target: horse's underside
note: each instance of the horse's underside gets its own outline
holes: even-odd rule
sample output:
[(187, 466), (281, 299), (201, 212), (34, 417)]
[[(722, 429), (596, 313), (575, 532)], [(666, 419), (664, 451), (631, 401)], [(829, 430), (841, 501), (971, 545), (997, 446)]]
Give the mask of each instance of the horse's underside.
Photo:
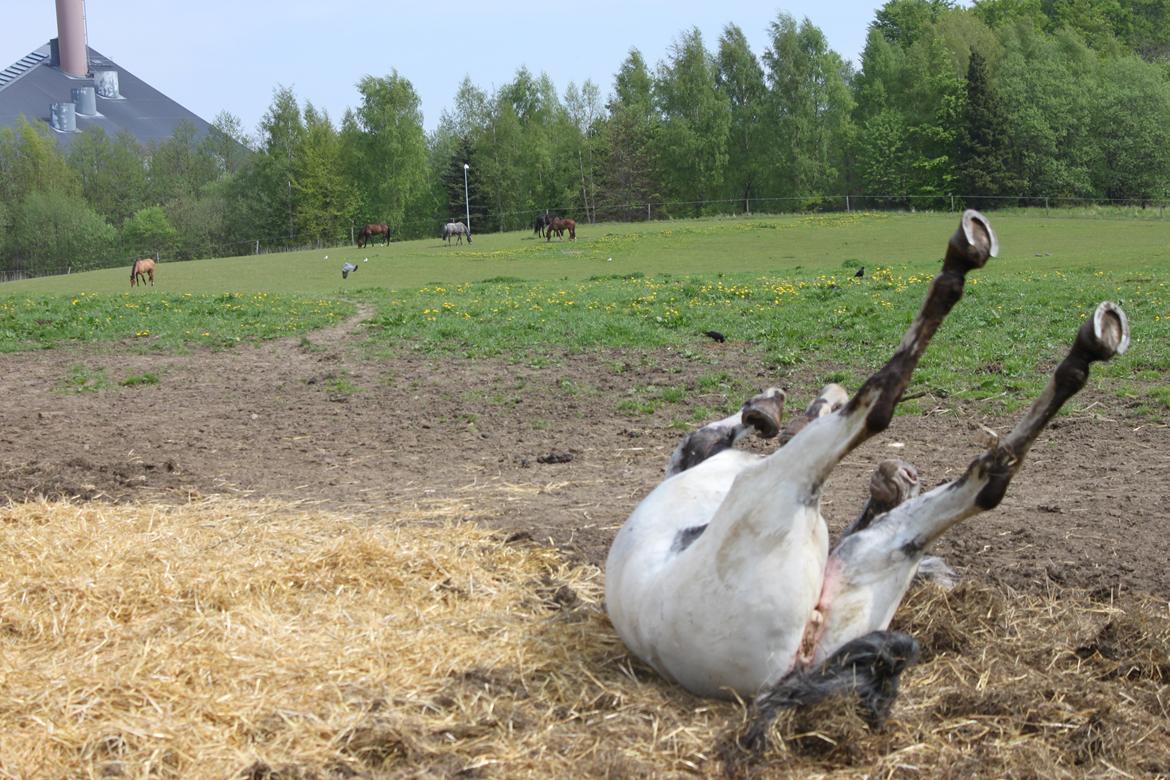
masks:
[[(826, 523), (818, 510), (822, 487), (834, 466), (850, 451), (886, 427), (930, 338), (962, 294), (967, 272), (982, 267), (997, 250), (996, 236), (982, 214), (967, 210), (948, 246), (942, 270), (933, 282), (922, 307), (891, 359), (849, 400), (841, 388), (830, 384), (804, 414), (782, 427), (783, 392), (774, 389), (752, 399), (739, 414), (705, 426), (687, 437), (672, 457), (667, 478), (636, 509), (616, 537), (607, 562), (606, 605), (613, 624), (630, 650), (666, 677), (705, 697), (760, 696), (760, 702), (790, 700), (776, 691), (836, 689), (831, 683), (805, 684), (809, 674), (858, 681), (860, 660), (898, 673), (912, 658), (912, 640), (885, 632), (928, 548), (952, 525), (997, 505), (1039, 433), (1061, 406), (1086, 383), (1090, 363), (1126, 351), (1129, 329), (1124, 313), (1112, 303), (1102, 303), (1078, 331), (1073, 345), (1044, 391), (1010, 433), (973, 461), (961, 478), (917, 496), (918, 475), (910, 465), (891, 461), (878, 468), (866, 508), (842, 539), (830, 548)], [(764, 458), (731, 448), (735, 441), (753, 432), (781, 438), (781, 447)]]

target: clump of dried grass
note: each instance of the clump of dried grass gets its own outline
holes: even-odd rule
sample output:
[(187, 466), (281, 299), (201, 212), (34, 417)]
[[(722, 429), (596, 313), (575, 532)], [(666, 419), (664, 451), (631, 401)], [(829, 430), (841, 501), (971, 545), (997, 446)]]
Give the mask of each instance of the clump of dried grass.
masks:
[(885, 729), (871, 733), (848, 706), (784, 715), (773, 728), (773, 748), (759, 760), (722, 754), (746, 716), (742, 705), (696, 700), (631, 662), (603, 615), (600, 572), (567, 563), (551, 549), (509, 543), (473, 524), (467, 506), (451, 502), (403, 512), (382, 523), (278, 504), (213, 500), (182, 507), (137, 507), (58, 503), (21, 504), (0, 509), (0, 777), (325, 778), (403, 776), (657, 777), (690, 774), (833, 776), (916, 774), (933, 777), (1035, 775), (1072, 777), (1115, 770), (1133, 775), (1170, 773), (1168, 606), (1147, 601), (1105, 607), (1081, 597), (1027, 598), (971, 584), (953, 591), (919, 590), (899, 613), (899, 626), (920, 638), (926, 658), (904, 676), (902, 694)]

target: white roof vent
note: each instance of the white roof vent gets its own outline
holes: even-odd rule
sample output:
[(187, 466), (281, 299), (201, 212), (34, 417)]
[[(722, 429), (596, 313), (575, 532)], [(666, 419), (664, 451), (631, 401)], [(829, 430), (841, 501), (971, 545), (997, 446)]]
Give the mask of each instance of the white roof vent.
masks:
[(73, 87), (71, 91), (73, 101), (76, 106), (76, 113), (83, 116), (93, 116), (97, 115), (95, 88), (92, 86), (84, 86), (82, 87)]
[(75, 104), (71, 102), (60, 102), (51, 104), (50, 119), (50, 125), (55, 131), (66, 133), (72, 133), (77, 131), (76, 126), (76, 117)]
[(114, 70), (94, 70), (94, 78), (97, 95), (105, 99), (116, 99), (121, 98), (119, 86), (119, 80), (118, 71)]

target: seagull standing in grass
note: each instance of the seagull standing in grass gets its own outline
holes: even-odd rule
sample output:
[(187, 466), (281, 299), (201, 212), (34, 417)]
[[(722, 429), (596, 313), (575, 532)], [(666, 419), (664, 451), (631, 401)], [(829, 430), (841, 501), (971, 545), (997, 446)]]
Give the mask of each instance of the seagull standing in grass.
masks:
[(343, 280), (347, 278), (350, 272), (355, 272), (359, 267), (348, 262), (343, 264), (341, 271)]

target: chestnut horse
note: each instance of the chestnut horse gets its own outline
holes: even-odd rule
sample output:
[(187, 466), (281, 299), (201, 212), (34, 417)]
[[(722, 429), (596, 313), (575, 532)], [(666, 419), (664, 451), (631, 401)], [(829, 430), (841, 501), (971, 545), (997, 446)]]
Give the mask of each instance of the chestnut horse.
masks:
[(567, 229), (571, 240), (575, 240), (575, 228), (576, 224), (574, 220), (567, 218), (554, 217), (549, 224), (547, 230), (546, 242), (551, 240), (551, 236), (555, 231), (559, 238), (563, 238), (563, 234)]
[(359, 248), (364, 247), (371, 237), (381, 235), (384, 240), (384, 245), (388, 245), (390, 236), (390, 227), (386, 224), (366, 224), (359, 232), (357, 236), (357, 245)]
[(151, 286), (154, 286), (154, 274), (156, 263), (154, 259), (150, 258), (143, 258), (135, 261), (132, 267), (130, 278), (131, 287), (134, 287), (141, 281), (144, 287), (148, 277)]

